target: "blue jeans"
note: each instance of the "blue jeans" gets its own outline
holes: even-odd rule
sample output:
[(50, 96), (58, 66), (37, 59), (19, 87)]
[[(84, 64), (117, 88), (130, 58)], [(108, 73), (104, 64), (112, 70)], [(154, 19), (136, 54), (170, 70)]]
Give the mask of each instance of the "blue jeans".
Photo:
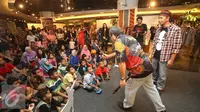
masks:
[(162, 90), (164, 89), (167, 77), (167, 62), (161, 62), (158, 60), (154, 58), (152, 59), (153, 73), (153, 79), (157, 86), (157, 89)]
[[(91, 86), (87, 85), (85, 88), (87, 91), (92, 92), (95, 88)], [(98, 82), (94, 81), (91, 83), (96, 86), (98, 84), (96, 83)]]

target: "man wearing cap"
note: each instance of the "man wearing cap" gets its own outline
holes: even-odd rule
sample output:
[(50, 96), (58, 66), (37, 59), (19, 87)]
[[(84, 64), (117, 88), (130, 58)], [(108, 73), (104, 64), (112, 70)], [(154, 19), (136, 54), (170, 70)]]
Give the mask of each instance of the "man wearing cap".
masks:
[(159, 23), (161, 27), (158, 28), (155, 35), (153, 42), (153, 49), (149, 56), (149, 58), (152, 58), (152, 62), (153, 68), (154, 69), (153, 76), (154, 84), (156, 84), (158, 90), (161, 91), (164, 89), (167, 76), (167, 68), (172, 66), (176, 57), (177, 53), (178, 54), (181, 47), (182, 42), (181, 31), (180, 27), (170, 23), (171, 19), (172, 20), (171, 16), (171, 12), (167, 10), (162, 10), (159, 16)]
[[(138, 89), (142, 86), (148, 94), (152, 101), (155, 107), (157, 112), (166, 112), (165, 107), (162, 102), (158, 92), (154, 84), (153, 83), (152, 76), (151, 74), (153, 70), (153, 68), (149, 60), (147, 55), (144, 52), (141, 46), (137, 40), (131, 36), (123, 34), (120, 28), (116, 27), (111, 27), (109, 33), (114, 45), (114, 52), (108, 55), (103, 53), (102, 58), (107, 59), (114, 57), (116, 57), (118, 62), (120, 75), (121, 75), (120, 83), (120, 87), (125, 86), (125, 97), (123, 102), (119, 102), (118, 105), (121, 109), (126, 110), (131, 110), (133, 105), (134, 105), (135, 97)], [(131, 77), (126, 81), (126, 77), (127, 79), (126, 73), (126, 69), (129, 72), (128, 77)]]

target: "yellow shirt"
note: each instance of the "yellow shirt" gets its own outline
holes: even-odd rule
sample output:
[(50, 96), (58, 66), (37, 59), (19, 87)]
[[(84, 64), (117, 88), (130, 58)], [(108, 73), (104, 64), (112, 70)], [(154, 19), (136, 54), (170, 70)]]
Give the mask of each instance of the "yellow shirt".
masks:
[(66, 86), (70, 86), (72, 82), (73, 83), (75, 79), (76, 77), (77, 79), (77, 75), (76, 74), (72, 75), (71, 73), (67, 73), (64, 77), (63, 82)]

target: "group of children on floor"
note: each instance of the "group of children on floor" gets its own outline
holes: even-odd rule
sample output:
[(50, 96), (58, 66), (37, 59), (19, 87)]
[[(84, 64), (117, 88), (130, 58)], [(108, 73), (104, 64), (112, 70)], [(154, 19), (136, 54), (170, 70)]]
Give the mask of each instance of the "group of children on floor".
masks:
[[(27, 109), (20, 110), (25, 112), (32, 109), (36, 112), (41, 112), (45, 111), (49, 112), (52, 110), (61, 110), (61, 108), (68, 100), (68, 96), (66, 91), (67, 87), (71, 87), (75, 80), (74, 90), (81, 88), (83, 88), (89, 92), (95, 91), (99, 95), (102, 91), (100, 85), (101, 81), (110, 80), (109, 70), (111, 70), (111, 66), (106, 60), (102, 60), (101, 57), (100, 50), (98, 46), (98, 41), (94, 41), (91, 50), (88, 49), (87, 45), (84, 45), (81, 49), (80, 45), (78, 49), (66, 49), (64, 45), (60, 45), (56, 44), (56, 48), (58, 45), (60, 49), (53, 52), (54, 48), (53, 50), (50, 46), (49, 49), (38, 48), (34, 51), (32, 47), (28, 46), (25, 48), (25, 52), (22, 54), (20, 62), (22, 68), (25, 68), (22, 70), (20, 70), (10, 63), (4, 61), (5, 58), (1, 56), (0, 59), (0, 79), (3, 77), (4, 80), (1, 80), (1, 84), (6, 84), (14, 86), (18, 86), (25, 89), (26, 93), (23, 98), (28, 102)], [(12, 69), (16, 69), (20, 75), (24, 76), (26, 78), (22, 80), (16, 75), (13, 77), (9, 75), (9, 77), (5, 76), (8, 74), (13, 73)]]

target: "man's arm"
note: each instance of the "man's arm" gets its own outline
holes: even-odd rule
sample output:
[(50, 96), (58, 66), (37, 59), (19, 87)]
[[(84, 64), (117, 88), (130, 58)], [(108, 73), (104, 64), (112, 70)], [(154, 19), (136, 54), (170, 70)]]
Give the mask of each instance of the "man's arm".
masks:
[(122, 79), (125, 79), (126, 77), (126, 63), (124, 62), (120, 62), (119, 65), (119, 71)]

